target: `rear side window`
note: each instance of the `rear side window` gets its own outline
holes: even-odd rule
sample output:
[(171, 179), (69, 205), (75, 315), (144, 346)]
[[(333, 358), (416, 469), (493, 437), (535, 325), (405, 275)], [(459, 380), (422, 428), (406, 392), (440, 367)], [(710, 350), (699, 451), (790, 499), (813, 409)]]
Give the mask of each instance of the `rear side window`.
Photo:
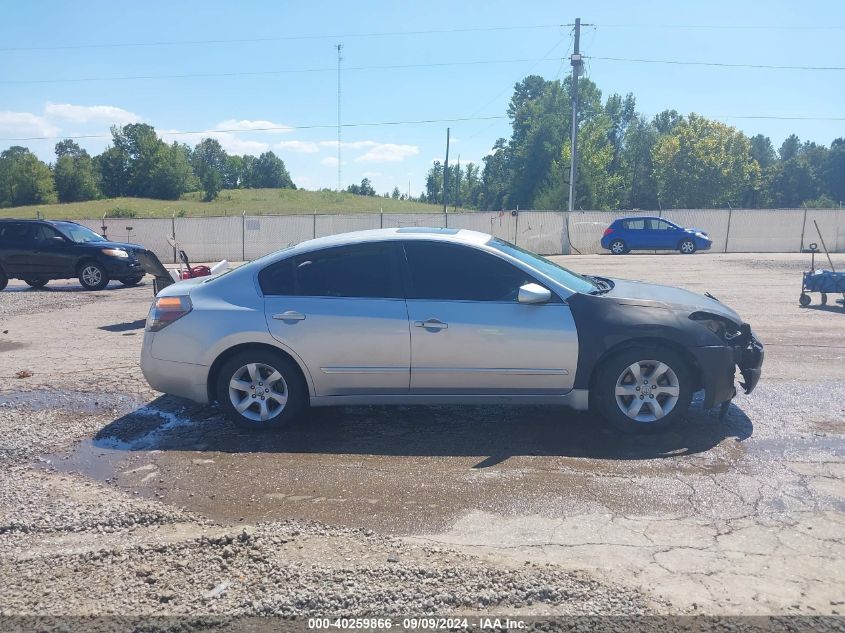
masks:
[(410, 274), (409, 298), (435, 300), (490, 301), (516, 301), (519, 287), (536, 281), (518, 268), (493, 255), (466, 246), (423, 241), (409, 241), (404, 243)]
[(631, 230), (640, 230), (644, 229), (645, 225), (645, 219), (635, 219), (633, 220), (627, 220), (624, 224), (626, 229)]
[(2, 223), (0, 226), (0, 245), (7, 247), (29, 247), (34, 246), (35, 225), (27, 223)]
[(393, 244), (387, 243), (372, 243), (331, 248), (299, 255), (272, 265), (259, 272), (259, 283), (265, 295), (279, 295), (322, 297), (402, 298), (400, 273)]

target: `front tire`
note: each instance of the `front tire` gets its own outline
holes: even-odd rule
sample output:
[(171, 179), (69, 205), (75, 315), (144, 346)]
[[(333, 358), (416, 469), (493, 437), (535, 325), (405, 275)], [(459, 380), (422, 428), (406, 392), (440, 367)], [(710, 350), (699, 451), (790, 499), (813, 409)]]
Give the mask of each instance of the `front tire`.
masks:
[(128, 287), (135, 286), (140, 283), (144, 276), (137, 276), (135, 277), (121, 278), (119, 280), (121, 284)]
[(302, 414), (308, 403), (307, 387), (297, 365), (286, 356), (269, 350), (259, 349), (239, 352), (225, 362), (218, 372), (215, 389), (217, 399), (233, 422), (244, 428), (258, 430), (285, 427), (295, 422)]
[(103, 266), (96, 262), (84, 262), (79, 269), (79, 282), (86, 290), (97, 291), (104, 289), (109, 284), (109, 275)]
[(24, 279), (24, 282), (28, 285), (33, 288), (40, 288), (45, 287), (49, 280), (43, 279)]
[(604, 419), (618, 429), (631, 433), (653, 433), (666, 429), (682, 419), (688, 410), (693, 395), (692, 373), (686, 361), (671, 349), (658, 345), (632, 347), (610, 357), (599, 368), (591, 395), (594, 403)]
[(695, 242), (691, 239), (685, 239), (680, 242), (678, 249), (681, 254), (692, 254), (696, 252), (696, 247)]
[(621, 255), (626, 253), (627, 249), (626, 245), (624, 241), (620, 239), (617, 239), (610, 242), (609, 249), (613, 255)]

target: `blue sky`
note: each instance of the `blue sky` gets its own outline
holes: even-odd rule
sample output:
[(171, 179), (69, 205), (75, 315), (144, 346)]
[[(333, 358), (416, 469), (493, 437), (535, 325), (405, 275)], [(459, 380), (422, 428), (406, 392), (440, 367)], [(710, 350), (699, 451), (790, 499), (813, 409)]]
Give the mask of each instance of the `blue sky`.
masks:
[[(845, 3), (832, 1), (704, 2), (436, 2), (161, 2), (11, 2), (4, 3), (0, 67), (0, 138), (108, 135), (109, 125), (148, 121), (168, 139), (195, 144), (202, 136), (215, 135), (229, 152), (257, 154), (270, 148), (284, 159), (297, 185), (310, 188), (337, 186), (336, 143), (337, 98), (336, 43), (343, 43), (342, 122), (362, 123), (504, 116), (514, 82), (531, 73), (554, 79), (569, 73), (570, 24), (577, 15), (594, 26), (582, 30), (582, 51), (586, 56), (777, 65), (845, 66)], [(712, 116), (752, 134), (768, 134), (777, 148), (790, 132), (825, 145), (845, 134), (845, 121), (750, 119), (743, 116), (845, 118), (845, 71), (809, 71), (665, 65), (588, 59), (586, 72), (605, 94), (634, 92), (639, 110), (650, 116), (666, 108)], [(506, 119), (344, 128), (342, 148), (343, 186), (369, 176), (379, 193), (398, 187), (417, 196), (432, 161), (444, 157), (445, 129), (451, 126), (451, 160), (480, 162), (497, 137), (510, 135)], [(239, 76), (75, 81), (86, 78), (283, 71), (293, 72)], [(56, 139), (0, 142), (0, 149), (25, 144), (49, 162)], [(99, 45), (236, 39), (252, 41), (132, 46)], [(93, 138), (77, 141), (93, 153), (103, 150), (109, 139)], [(183, 132), (236, 130), (195, 135)], [(437, 65), (453, 62), (486, 62), (477, 64)], [(249, 131), (265, 127), (284, 128), (272, 131)], [(353, 68), (391, 65), (403, 68)]]

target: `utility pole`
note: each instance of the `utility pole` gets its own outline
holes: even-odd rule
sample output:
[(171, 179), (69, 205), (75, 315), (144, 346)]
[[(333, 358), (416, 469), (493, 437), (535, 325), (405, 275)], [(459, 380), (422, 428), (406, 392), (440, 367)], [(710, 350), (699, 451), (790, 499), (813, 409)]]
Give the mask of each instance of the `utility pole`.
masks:
[(450, 134), (450, 128), (447, 127), (446, 152), (443, 176), (443, 207), (444, 213), (448, 213), (447, 207), (448, 193), (448, 172), (449, 156)]
[(580, 18), (576, 18), (574, 29), (574, 49), (571, 57), (572, 73), (571, 94), (572, 114), (571, 137), (571, 156), (568, 211), (574, 211), (575, 191), (575, 187), (577, 172), (577, 134), (578, 86), (578, 79), (580, 70), (583, 64), (582, 58), (580, 52), (580, 31), (581, 23)]
[(337, 164), (338, 176), (337, 191), (340, 192), (342, 188), (341, 165), (341, 65), (342, 59), (341, 52), (343, 46), (341, 42), (336, 45), (337, 53)]

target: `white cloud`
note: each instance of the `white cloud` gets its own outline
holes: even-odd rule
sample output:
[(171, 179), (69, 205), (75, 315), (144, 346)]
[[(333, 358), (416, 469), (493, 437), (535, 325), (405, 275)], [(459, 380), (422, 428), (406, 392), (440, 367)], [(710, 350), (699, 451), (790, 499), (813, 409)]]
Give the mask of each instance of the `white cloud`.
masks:
[(142, 121), (142, 117), (134, 113), (115, 106), (107, 105), (81, 106), (66, 103), (62, 104), (47, 102), (44, 109), (44, 113), (47, 117), (70, 121), (76, 123), (105, 123), (121, 125)]
[(253, 130), (265, 131), (269, 133), (287, 133), (292, 131), (291, 127), (282, 124), (264, 120), (243, 120), (229, 119), (220, 122), (215, 127), (216, 130), (252, 131)]
[(337, 158), (333, 156), (323, 158), (320, 162), (324, 165), (327, 166), (337, 166), (338, 164), (338, 160)]
[(307, 141), (291, 140), (289, 141), (282, 141), (275, 144), (272, 148), (279, 150), (285, 150), (303, 153), (316, 153), (320, 152), (318, 143)]
[(0, 133), (4, 136), (18, 137), (39, 136), (54, 136), (60, 132), (60, 128), (52, 123), (47, 118), (28, 112), (0, 111)]
[[(377, 146), (380, 143), (370, 140), (363, 140), (359, 141), (341, 141), (341, 148), (354, 149), (360, 149)], [(319, 141), (319, 146), (324, 147), (337, 148), (337, 141)]]
[(419, 148), (414, 145), (403, 145), (386, 143), (373, 146), (370, 150), (355, 159), (356, 162), (400, 162), (409, 157), (419, 154)]
[(382, 173), (381, 172), (369, 171), (365, 171), (362, 175), (368, 178), (378, 177), (382, 175)]

